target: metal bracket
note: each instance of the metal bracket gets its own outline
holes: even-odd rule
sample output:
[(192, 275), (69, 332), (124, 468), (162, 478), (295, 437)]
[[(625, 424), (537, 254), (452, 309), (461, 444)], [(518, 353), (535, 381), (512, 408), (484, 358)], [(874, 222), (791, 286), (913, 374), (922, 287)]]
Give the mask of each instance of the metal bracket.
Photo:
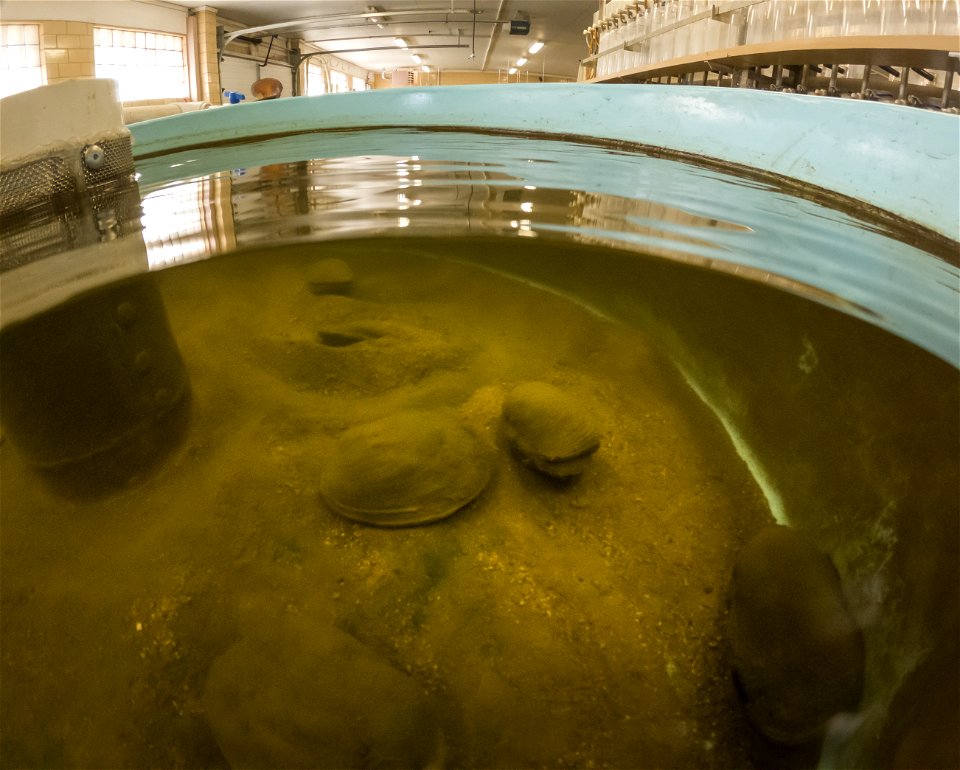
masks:
[(712, 19), (724, 23), (732, 23), (737, 12), (745, 8), (763, 1), (764, 0), (739, 0), (736, 2), (731, 2), (722, 8), (720, 3), (711, 5), (710, 13)]
[(268, 64), (270, 54), (272, 50), (272, 47), (275, 41), (278, 36), (276, 35), (272, 35), (270, 41), (266, 55), (264, 61), (259, 66), (264, 67)]

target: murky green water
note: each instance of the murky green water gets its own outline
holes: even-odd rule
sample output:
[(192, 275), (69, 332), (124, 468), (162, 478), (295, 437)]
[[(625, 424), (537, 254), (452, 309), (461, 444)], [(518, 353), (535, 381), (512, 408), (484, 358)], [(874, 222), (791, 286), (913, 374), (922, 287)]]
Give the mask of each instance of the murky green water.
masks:
[[(200, 700), (206, 670), (239, 633), (269, 634), (286, 614), (331, 624), (363, 642), (442, 702), (447, 748), (454, 763), (473, 766), (632, 765), (646, 754), (655, 764), (728, 766), (748, 762), (723, 653), (723, 591), (736, 549), (769, 515), (759, 490), (717, 422), (645, 333), (592, 314), (566, 299), (445, 258), (451, 241), (404, 253), (397, 246), (366, 243), (307, 248), (200, 263), (156, 277), (194, 391), (192, 424), (186, 441), (155, 476), (106, 500), (78, 505), (58, 500), (35, 483), (4, 446), (4, 543), (4, 594), (21, 598), (4, 616), (8, 731), (19, 736), (21, 762), (135, 766), (208, 763), (216, 756)], [(496, 477), (478, 500), (446, 521), (422, 528), (383, 531), (340, 519), (322, 504), (317, 482), (335, 439), (343, 430), (405, 408), (455, 408), (496, 452)], [(603, 444), (580, 480), (554, 484), (516, 461), (501, 435), (500, 404), (511, 385), (530, 379), (549, 381), (594, 404)], [(306, 285), (311, 261), (334, 254), (348, 259), (357, 277), (349, 296), (315, 296)], [(397, 334), (346, 347), (327, 347), (316, 340), (317, 330), (345, 322), (394, 324)], [(29, 728), (44, 713), (45, 732)], [(43, 756), (59, 744), (62, 756)]]
[[(201, 178), (202, 228), (179, 219), (145, 219), (147, 251), (155, 265), (243, 245), (247, 250), (134, 278), (77, 302), (86, 327), (66, 304), (43, 333), (77, 339), (62, 354), (78, 361), (109, 344), (129, 353), (135, 375), (104, 371), (105, 380), (132, 401), (149, 396), (161, 417), (109, 451), (111, 474), (99, 473), (97, 456), (64, 481), (55, 468), (42, 471), (9, 424), (0, 448), (2, 761), (4, 767), (226, 767), (248, 736), (267, 757), (328, 756), (331, 725), (369, 704), (358, 745), (339, 764), (390, 764), (376, 751), (404, 728), (405, 703), (435, 716), (416, 720), (415, 756), (446, 767), (746, 767), (814, 765), (820, 747), (776, 748), (751, 731), (731, 679), (725, 622), (731, 569), (739, 549), (765, 524), (778, 520), (803, 528), (833, 558), (867, 642), (868, 671), (861, 733), (834, 735), (827, 747), (848, 764), (897, 744), (917, 711), (908, 694), (895, 723), (885, 715), (898, 688), (954, 624), (956, 599), (957, 372), (943, 360), (874, 326), (909, 323), (910, 311), (877, 319), (876, 306), (769, 272), (763, 281), (751, 260), (789, 231), (781, 262), (799, 264), (821, 242), (857, 261), (881, 242), (895, 255), (911, 248), (827, 212), (825, 230), (797, 228), (773, 206), (765, 232), (751, 217), (707, 216), (697, 179), (676, 176), (662, 203), (638, 203), (612, 195), (524, 184), (518, 169), (428, 167), (414, 198), (413, 165), (362, 159), (287, 163)], [(446, 520), (422, 527), (381, 530), (341, 518), (323, 503), (318, 482), (339, 436), (353, 426), (409, 409), (454, 411), (495, 458), (492, 481), (478, 498)], [(513, 384), (546, 381), (574, 396), (595, 419), (602, 443), (580, 478), (556, 483), (522, 464), (506, 444), (500, 406)], [(355, 279), (347, 294), (317, 295), (309, 287), (313, 264), (331, 256), (348, 262)], [(179, 353), (191, 396), (178, 397), (179, 359), (141, 355), (131, 336), (146, 317), (154, 340)], [(4, 380), (30, 383), (14, 342), (30, 322), (3, 330)], [(347, 327), (379, 330), (357, 343), (326, 344), (322, 331)], [(141, 295), (158, 298), (160, 314), (137, 316), (128, 305)], [(237, 689), (211, 686), (208, 673), (219, 658)], [(45, 438), (53, 448), (75, 428), (63, 419)], [(173, 195), (196, 183), (159, 182), (153, 195)], [(743, 281), (732, 262), (713, 262), (725, 252), (746, 256)], [(623, 226), (626, 250), (610, 248), (613, 220)], [(379, 237), (336, 241), (353, 227)], [(85, 327), (104, 336), (85, 353)], [(44, 349), (43, 335), (18, 348)], [(775, 195), (747, 184), (744, 195)], [(402, 687), (381, 666), (408, 677)]]

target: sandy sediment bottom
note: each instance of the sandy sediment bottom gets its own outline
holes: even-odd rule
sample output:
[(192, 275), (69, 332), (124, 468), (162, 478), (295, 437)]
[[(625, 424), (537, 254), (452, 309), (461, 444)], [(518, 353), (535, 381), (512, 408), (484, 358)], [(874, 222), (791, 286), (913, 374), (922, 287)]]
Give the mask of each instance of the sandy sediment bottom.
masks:
[[(344, 632), (412, 681), (436, 707), (448, 767), (750, 767), (752, 743), (730, 679), (724, 624), (729, 573), (739, 548), (770, 518), (764, 499), (719, 423), (642, 331), (598, 317), (569, 300), (466, 265), (421, 256), (327, 247), (308, 253), (236, 256), (167, 271), (156, 277), (193, 386), (192, 424), (186, 440), (155, 474), (100, 501), (62, 500), (38, 484), (8, 441), (2, 447), (2, 670), (3, 762), (4, 766), (226, 766), (205, 713), (203, 691), (209, 667), (241, 638), (268, 639), (292, 622)], [(444, 521), (422, 527), (383, 530), (343, 519), (322, 504), (317, 481), (339, 435), (349, 427), (404, 409), (455, 409), (495, 456), (493, 480), (474, 502)], [(602, 443), (581, 477), (560, 484), (519, 463), (504, 439), (500, 407), (508, 389), (525, 380), (544, 380), (572, 394), (594, 413)], [(305, 280), (311, 260), (330, 255), (345, 257), (356, 276), (347, 296), (314, 296)], [(268, 688), (291, 676), (286, 659), (255, 663)], [(344, 329), (371, 332), (345, 345)]]

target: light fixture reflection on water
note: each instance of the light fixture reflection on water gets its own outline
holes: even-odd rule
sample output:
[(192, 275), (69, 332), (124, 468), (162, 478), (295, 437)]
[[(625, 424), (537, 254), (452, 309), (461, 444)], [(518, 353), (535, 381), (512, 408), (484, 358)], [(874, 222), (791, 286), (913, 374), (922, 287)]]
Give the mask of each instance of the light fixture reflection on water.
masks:
[(535, 237), (537, 233), (533, 230), (530, 219), (523, 219), (519, 220), (511, 220), (510, 224), (511, 228), (516, 229), (519, 236)]

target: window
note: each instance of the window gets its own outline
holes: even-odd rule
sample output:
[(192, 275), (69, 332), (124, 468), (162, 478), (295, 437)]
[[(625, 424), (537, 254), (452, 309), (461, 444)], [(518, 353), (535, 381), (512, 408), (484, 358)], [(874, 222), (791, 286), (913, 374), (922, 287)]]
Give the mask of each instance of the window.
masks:
[(347, 75), (342, 72), (331, 70), (330, 75), (331, 92), (338, 93), (349, 91), (348, 80)]
[(366, 83), (364, 78), (358, 77), (353, 77), (351, 83), (352, 81), (352, 91), (364, 91), (366, 88)]
[(183, 36), (132, 30), (96, 27), (94, 31), (94, 56), (96, 77), (117, 80), (121, 101), (133, 101), (150, 99), (185, 98), (189, 96)]
[(326, 93), (326, 85), (324, 77), (324, 67), (322, 63), (318, 62), (316, 63), (311, 59), (308, 63), (306, 90), (306, 96), (322, 95)]
[(44, 84), (43, 70), (41, 62), (39, 25), (0, 24), (0, 97), (38, 87)]

